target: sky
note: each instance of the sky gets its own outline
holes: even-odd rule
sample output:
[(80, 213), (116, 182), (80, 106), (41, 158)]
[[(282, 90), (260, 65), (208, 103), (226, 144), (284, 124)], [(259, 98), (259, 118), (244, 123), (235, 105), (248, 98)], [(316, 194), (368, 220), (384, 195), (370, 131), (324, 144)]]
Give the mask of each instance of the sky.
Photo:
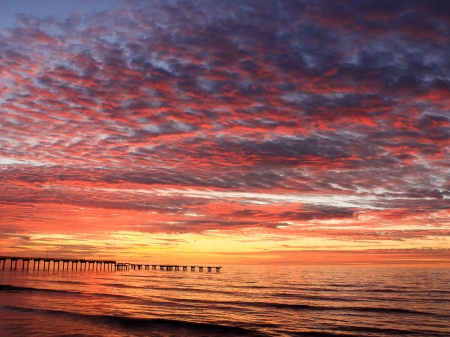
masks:
[(450, 1), (414, 1), (344, 0), (186, 1), (164, 0), (140, 1), (15, 1), (0, 2), (0, 255), (97, 258), (164, 263), (257, 264), (449, 264), (450, 255)]

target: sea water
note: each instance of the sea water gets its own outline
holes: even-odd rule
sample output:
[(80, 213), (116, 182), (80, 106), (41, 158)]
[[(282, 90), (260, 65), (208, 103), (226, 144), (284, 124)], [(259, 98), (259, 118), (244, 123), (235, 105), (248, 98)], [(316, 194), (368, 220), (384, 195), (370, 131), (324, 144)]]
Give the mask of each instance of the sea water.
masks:
[(0, 336), (233, 336), (450, 336), (450, 269), (429, 267), (309, 266), (226, 266), (219, 272), (164, 271), (156, 270), (105, 271), (44, 271), (0, 270)]

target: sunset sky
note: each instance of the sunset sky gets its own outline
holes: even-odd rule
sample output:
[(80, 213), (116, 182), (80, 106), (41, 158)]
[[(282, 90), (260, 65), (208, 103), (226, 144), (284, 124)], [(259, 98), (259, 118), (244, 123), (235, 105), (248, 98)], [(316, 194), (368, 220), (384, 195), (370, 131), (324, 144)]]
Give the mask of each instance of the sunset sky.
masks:
[(97, 258), (164, 263), (264, 264), (347, 263), (450, 263), (450, 1), (333, 1), (276, 1), (156, 1), (9, 0), (0, 2), (0, 255)]

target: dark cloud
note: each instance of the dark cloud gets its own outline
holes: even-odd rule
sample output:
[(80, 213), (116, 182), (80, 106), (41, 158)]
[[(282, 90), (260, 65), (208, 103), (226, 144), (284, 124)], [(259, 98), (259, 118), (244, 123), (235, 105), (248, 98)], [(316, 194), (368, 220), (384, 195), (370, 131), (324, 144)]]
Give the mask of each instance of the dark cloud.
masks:
[[(415, 240), (446, 236), (449, 200), (448, 155), (450, 136), (450, 68), (448, 43), (450, 34), (449, 6), (446, 1), (269, 1), (124, 2), (119, 9), (83, 15), (75, 13), (65, 18), (41, 18), (19, 14), (16, 26), (2, 32), (0, 47), (0, 147), (2, 226), (29, 223), (49, 224), (56, 231), (58, 220), (83, 207), (91, 209), (85, 219), (108, 218), (108, 212), (123, 212), (114, 224), (118, 230), (139, 227), (143, 232), (200, 233), (215, 229), (227, 231), (253, 228), (279, 233), (284, 225), (287, 235), (326, 237), (344, 241)], [(422, 226), (442, 224), (441, 231), (409, 229), (385, 231), (383, 221)], [(324, 230), (327, 221), (349, 221), (334, 226), (363, 226), (354, 230)], [(28, 234), (2, 231), (3, 235), (26, 239)], [(292, 226), (306, 223), (318, 228), (299, 230)], [(91, 227), (96, 221), (80, 220)], [(374, 213), (369, 221), (362, 214)], [(78, 218), (69, 216), (71, 225)]]

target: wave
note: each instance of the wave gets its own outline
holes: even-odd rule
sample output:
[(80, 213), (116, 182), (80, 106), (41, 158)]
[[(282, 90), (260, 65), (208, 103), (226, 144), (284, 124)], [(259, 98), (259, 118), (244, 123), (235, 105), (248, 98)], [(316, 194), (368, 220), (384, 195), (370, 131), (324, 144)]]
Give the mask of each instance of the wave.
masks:
[(354, 333), (368, 333), (373, 334), (377, 336), (382, 335), (405, 335), (409, 336), (414, 335), (419, 333), (422, 335), (423, 331), (417, 330), (415, 330), (417, 331), (392, 328), (382, 328), (363, 326), (338, 326), (339, 329), (342, 330)]
[[(345, 306), (333, 306), (287, 303), (256, 301), (218, 301), (203, 299), (191, 299), (163, 296), (167, 303), (163, 302), (140, 299), (143, 303), (150, 302), (153, 304), (168, 305), (173, 305), (187, 303), (213, 307), (222, 307), (227, 305), (240, 308), (247, 307), (262, 307), (285, 310), (296, 311), (304, 310), (315, 311), (348, 311), (364, 313), (394, 314), (417, 315), (423, 315), (441, 317), (449, 317), (449, 315), (439, 314), (409, 309), (400, 308), (384, 307)], [(136, 297), (118, 294), (90, 293), (85, 292), (38, 288), (7, 285), (0, 285), (0, 292), (43, 292), (71, 294), (89, 296), (109, 297), (136, 300)], [(334, 301), (340, 299), (331, 299)], [(118, 287), (118, 284), (113, 285)]]
[(345, 283), (327, 283), (327, 286), (336, 287), (352, 288), (356, 288), (357, 286), (357, 285)]
[(60, 280), (55, 281), (51, 280), (47, 281), (46, 279), (46, 281), (42, 281), (42, 282), (54, 284), (65, 284), (82, 285), (87, 285), (87, 283), (85, 282), (74, 281)]
[(219, 305), (232, 305), (240, 307), (247, 306), (266, 307), (268, 308), (283, 309), (295, 311), (303, 310), (318, 311), (342, 311), (365, 312), (393, 314), (423, 315), (443, 317), (448, 317), (448, 315), (444, 315), (408, 309), (399, 308), (377, 307), (340, 306), (325, 306), (305, 304), (280, 303), (274, 302), (268, 302), (256, 301), (252, 302), (242, 301), (219, 301), (217, 302), (213, 301), (189, 299), (176, 299), (180, 302), (186, 302), (206, 304), (211, 303), (216, 303)]
[(44, 292), (60, 294), (65, 294), (74, 295), (81, 296), (79, 295), (86, 296), (95, 296), (102, 297), (115, 298), (119, 299), (120, 298), (125, 299), (136, 300), (136, 297), (124, 295), (117, 294), (99, 293), (94, 293), (84, 292), (53, 289), (44, 288), (24, 287), (8, 285), (0, 285), (0, 291), (16, 293), (19, 292)]
[(279, 293), (272, 293), (268, 296), (275, 298), (283, 298), (307, 300), (319, 300), (323, 301), (342, 302), (358, 302), (364, 300), (362, 299), (347, 298), (339, 297), (331, 297), (315, 295), (303, 294), (280, 293)]
[(144, 287), (140, 287), (134, 286), (118, 283), (108, 283), (103, 285), (104, 286), (118, 288), (125, 288), (140, 289), (144, 289)]
[(333, 325), (329, 327), (329, 329), (337, 332), (313, 331), (302, 332), (290, 331), (285, 331), (291, 336), (295, 336), (302, 337), (300, 336), (323, 337), (334, 337), (338, 336), (343, 337), (351, 337), (364, 335), (377, 336), (392, 336), (396, 335), (411, 336), (415, 335), (426, 336), (449, 336), (443, 332), (427, 330), (422, 328), (412, 330), (410, 329), (404, 329), (398, 328), (365, 326), (357, 325), (359, 326), (349, 325)]
[[(152, 284), (151, 286), (139, 286), (129, 285), (118, 283), (108, 283), (102, 285), (107, 287), (122, 288), (137, 289), (150, 290), (148, 289), (157, 290), (165, 290), (173, 292), (192, 293), (204, 293), (213, 294), (232, 295), (236, 295), (237, 293), (232, 291), (228, 291), (213, 289), (215, 290), (196, 288), (187, 287), (183, 287), (161, 286)], [(241, 294), (246, 294), (245, 292)]]
[(171, 334), (189, 335), (230, 336), (262, 337), (267, 335), (257, 331), (244, 327), (210, 323), (204, 323), (161, 318), (152, 318), (132, 317), (101, 315), (93, 315), (56, 310), (27, 308), (9, 305), (0, 306), (1, 309), (6, 310), (55, 316), (63, 316), (72, 319), (78, 323), (81, 320), (97, 325), (101, 324), (111, 329), (112, 325), (117, 328), (124, 329), (128, 332), (131, 330), (166, 330), (171, 332)]
[(374, 292), (379, 293), (377, 292), (386, 293), (406, 293), (406, 294), (410, 292), (410, 291), (403, 289), (396, 289), (378, 288), (374, 288), (372, 289), (364, 289), (361, 291), (366, 292)]
[(352, 307), (317, 306), (305, 304), (296, 304), (274, 303), (264, 303), (264, 305), (282, 309), (299, 310), (317, 310), (348, 311), (380, 313), (395, 314), (421, 315), (436, 316), (447, 316), (445, 315), (440, 315), (432, 313), (414, 310), (408, 309), (398, 308), (376, 307), (358, 307), (350, 306)]
[(63, 293), (78, 294), (84, 294), (84, 293), (77, 291), (70, 291), (54, 289), (41, 288), (25, 287), (9, 285), (0, 285), (0, 291), (11, 292), (35, 292), (33, 291), (40, 292)]

